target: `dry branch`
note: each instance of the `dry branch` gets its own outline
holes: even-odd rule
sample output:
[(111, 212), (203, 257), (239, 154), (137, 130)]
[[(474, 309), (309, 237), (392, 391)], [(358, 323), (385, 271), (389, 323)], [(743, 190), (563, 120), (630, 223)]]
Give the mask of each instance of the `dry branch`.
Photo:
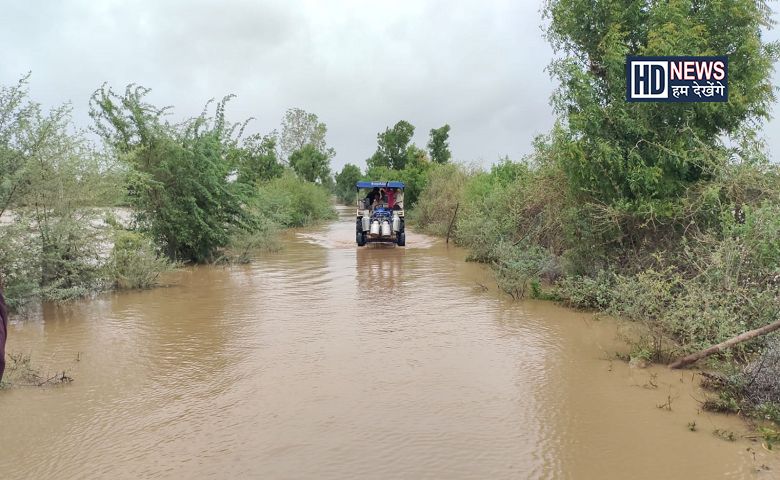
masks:
[(745, 332), (737, 336), (718, 344), (701, 351), (695, 353), (682, 358), (669, 365), (669, 368), (674, 369), (683, 368), (703, 358), (722, 351), (744, 342), (780, 329), (780, 320), (756, 329)]

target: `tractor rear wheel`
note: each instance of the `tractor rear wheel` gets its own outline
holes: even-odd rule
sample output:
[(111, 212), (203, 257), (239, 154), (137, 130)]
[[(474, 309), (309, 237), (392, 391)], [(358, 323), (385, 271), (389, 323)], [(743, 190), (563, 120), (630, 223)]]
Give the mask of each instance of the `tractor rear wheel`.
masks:
[(399, 232), (397, 235), (397, 245), (402, 247), (405, 246), (405, 242), (406, 238), (405, 232)]

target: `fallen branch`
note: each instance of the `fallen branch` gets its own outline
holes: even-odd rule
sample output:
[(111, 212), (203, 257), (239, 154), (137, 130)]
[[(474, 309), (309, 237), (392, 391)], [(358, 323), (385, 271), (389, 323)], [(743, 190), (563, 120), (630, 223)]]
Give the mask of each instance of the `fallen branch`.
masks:
[(696, 353), (689, 355), (678, 360), (669, 365), (669, 368), (674, 369), (683, 368), (703, 358), (722, 351), (744, 342), (780, 329), (780, 320), (756, 329), (745, 332), (735, 337)]

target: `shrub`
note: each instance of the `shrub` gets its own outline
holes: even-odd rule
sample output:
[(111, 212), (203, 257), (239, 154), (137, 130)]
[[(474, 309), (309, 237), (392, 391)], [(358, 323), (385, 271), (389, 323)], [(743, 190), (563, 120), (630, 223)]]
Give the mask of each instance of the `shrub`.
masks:
[[(228, 243), (232, 231), (236, 228), (251, 230), (251, 217), (245, 209), (249, 190), (244, 183), (229, 181), (239, 162), (231, 152), (235, 145), (233, 134), (237, 127), (225, 121), (225, 107), (229, 97), (216, 104), (214, 117), (209, 117), (205, 112), (180, 124), (172, 124), (163, 120), (168, 108), (159, 108), (144, 101), (149, 89), (129, 85), (122, 96), (103, 86), (91, 98), (91, 114), (95, 121), (95, 128), (105, 141), (126, 163), (130, 170), (128, 191), (130, 202), (134, 208), (138, 225), (162, 247), (168, 257), (174, 260), (201, 262), (211, 261), (217, 251)], [(255, 172), (250, 177), (254, 178), (260, 175)]]
[[(463, 166), (451, 164), (433, 166), (429, 173), (427, 187), (422, 192), (413, 213), (413, 221), (424, 231), (437, 235), (443, 236), (447, 234), (451, 223), (455, 218), (456, 209), (460, 210), (459, 204), (462, 202), (465, 186), (469, 178), (469, 174)], [(457, 224), (453, 224), (454, 231)]]
[(278, 251), (281, 247), (278, 236), (279, 226), (269, 218), (264, 216), (260, 216), (257, 221), (257, 226), (253, 231), (249, 232), (242, 230), (237, 231), (232, 237), (227, 247), (222, 253), (220, 261), (224, 263), (237, 263), (242, 264), (251, 263), (254, 253), (264, 251)]
[(0, 87), (0, 109), (3, 113), (0, 127), (0, 213), (14, 218), (12, 224), (0, 226), (0, 283), (5, 284), (9, 303), (15, 309), (34, 297), (55, 300), (63, 300), (83, 295), (101, 287), (100, 252), (102, 238), (97, 229), (89, 224), (95, 217), (94, 206), (110, 204), (118, 198), (117, 169), (113, 162), (94, 150), (83, 134), (74, 130), (68, 105), (44, 112), (39, 104), (27, 99), (26, 77), (10, 89)]
[(303, 181), (289, 171), (281, 177), (270, 181), (259, 187), (252, 208), (257, 216), (264, 217), (279, 225), (286, 227), (300, 227), (309, 225), (319, 221), (336, 218), (336, 214), (333, 208), (330, 193), (324, 188), (315, 184)]
[(540, 280), (553, 281), (559, 277), (561, 272), (557, 258), (544, 248), (536, 245), (515, 245), (507, 243), (501, 243), (496, 246), (494, 265), (498, 287), (516, 299), (524, 297), (529, 284)]
[(564, 277), (555, 285), (555, 293), (568, 305), (576, 308), (602, 310), (610, 308), (614, 301), (614, 294), (615, 278), (614, 274), (601, 269), (595, 277), (576, 275)]
[(755, 407), (763, 406), (768, 416), (774, 417), (775, 421), (780, 421), (780, 340), (776, 336), (763, 353), (746, 367), (743, 374), (745, 378), (743, 383), (745, 398)]
[(160, 274), (171, 269), (173, 265), (165, 258), (160, 256), (151, 239), (140, 233), (124, 230), (117, 230), (114, 235), (114, 245), (106, 266), (108, 279), (115, 288), (122, 289), (150, 288), (157, 285)]

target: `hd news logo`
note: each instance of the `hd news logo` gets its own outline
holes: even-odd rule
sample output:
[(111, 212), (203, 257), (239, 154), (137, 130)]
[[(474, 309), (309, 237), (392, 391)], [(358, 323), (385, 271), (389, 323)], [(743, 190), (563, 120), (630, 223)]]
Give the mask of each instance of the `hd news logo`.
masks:
[(650, 57), (628, 56), (626, 64), (627, 102), (728, 102), (728, 58), (724, 56), (698, 57), (686, 56)]

